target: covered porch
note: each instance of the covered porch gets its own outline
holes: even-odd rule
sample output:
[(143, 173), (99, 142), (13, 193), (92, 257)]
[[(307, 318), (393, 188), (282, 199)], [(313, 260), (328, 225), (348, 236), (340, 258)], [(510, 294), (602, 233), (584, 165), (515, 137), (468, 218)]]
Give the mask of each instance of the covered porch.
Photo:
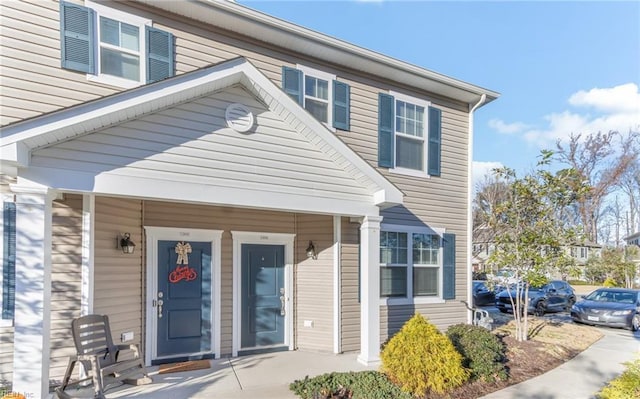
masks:
[[(68, 331), (71, 318), (95, 312), (111, 316), (114, 339), (141, 345), (147, 365), (179, 358), (213, 358), (217, 365), (226, 357), (277, 349), (332, 353), (356, 350), (358, 362), (369, 365), (377, 363), (380, 341), (379, 302), (379, 259), (380, 209), (401, 203), (403, 194), (243, 58), (238, 59), (14, 125), (4, 131), (2, 172), (15, 178), (8, 188), (15, 205), (16, 245), (15, 280), (15, 314), (13, 328), (13, 390), (46, 398), (50, 380), (60, 379), (72, 348)], [(248, 331), (258, 332), (263, 319), (244, 311), (247, 288), (266, 276), (259, 273), (270, 265), (246, 264), (254, 249), (257, 258), (278, 258), (277, 285), (278, 312), (269, 313), (282, 333), (277, 342), (244, 340)], [(198, 311), (187, 311), (196, 318), (167, 318), (169, 283), (186, 283), (169, 276), (175, 267), (196, 266)], [(199, 335), (191, 349), (160, 347), (162, 330), (166, 341), (176, 336)], [(127, 253), (117, 246), (126, 237), (137, 245), (134, 253)], [(355, 285), (342, 285), (345, 268), (357, 277)], [(347, 323), (356, 329), (357, 340), (345, 341)], [(177, 246), (188, 244), (191, 251), (180, 256)], [(188, 296), (193, 289), (186, 287), (177, 296)], [(314, 243), (315, 254), (307, 255), (308, 244)], [(359, 323), (348, 322), (355, 314)]]

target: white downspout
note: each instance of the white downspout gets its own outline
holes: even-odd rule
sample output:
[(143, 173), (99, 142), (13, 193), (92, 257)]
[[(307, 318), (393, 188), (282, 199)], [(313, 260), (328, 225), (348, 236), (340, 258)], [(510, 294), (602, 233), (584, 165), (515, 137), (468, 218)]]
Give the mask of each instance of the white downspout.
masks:
[[(471, 108), (469, 113), (468, 132), (469, 139), (468, 154), (468, 200), (467, 223), (467, 303), (471, 306), (473, 306), (472, 282), (472, 249), (473, 227), (472, 211), (473, 191), (473, 137), (474, 111), (486, 101), (486, 94), (482, 94), (478, 102)], [(468, 311), (468, 324), (472, 324), (473, 320), (473, 315), (471, 311)]]

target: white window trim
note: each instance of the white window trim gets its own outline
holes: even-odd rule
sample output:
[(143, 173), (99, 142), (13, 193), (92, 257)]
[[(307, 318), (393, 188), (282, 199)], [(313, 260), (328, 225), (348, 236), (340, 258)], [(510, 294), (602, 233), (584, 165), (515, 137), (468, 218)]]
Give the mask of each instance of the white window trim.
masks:
[[(403, 175), (423, 178), (431, 176), (427, 173), (428, 157), (428, 147), (429, 143), (428, 136), (428, 109), (432, 102), (426, 100), (393, 91), (389, 91), (389, 94), (394, 97), (393, 110), (394, 117), (393, 120), (394, 146), (394, 155), (393, 153), (394, 166), (388, 169), (390, 173)], [(424, 129), (423, 136), (424, 144), (423, 153), (424, 169), (421, 171), (407, 168), (397, 167), (395, 165), (397, 158), (395, 151), (396, 151), (396, 137), (398, 133), (396, 130), (396, 117), (395, 113), (397, 100), (424, 107), (424, 118), (423, 125)]]
[(308, 76), (328, 81), (328, 99), (327, 122), (320, 122), (333, 132), (337, 131), (333, 126), (333, 81), (336, 80), (336, 75), (325, 72), (308, 66), (297, 64), (295, 67), (303, 73), (303, 80), (302, 94), (303, 102), (302, 106), (306, 109), (306, 92), (305, 88), (306, 82), (305, 77)]
[[(140, 86), (146, 83), (146, 35), (145, 26), (152, 26), (152, 20), (140, 17), (136, 15), (117, 10), (89, 0), (85, 0), (85, 6), (94, 10), (96, 14), (96, 41), (94, 50), (94, 58), (98, 74), (87, 74), (87, 81), (95, 82), (128, 89)], [(138, 26), (140, 29), (139, 37), (140, 75), (140, 81), (135, 81), (108, 75), (100, 73), (100, 17), (102, 16), (132, 25)]]
[[(14, 202), (14, 195), (2, 195), (1, 198), (3, 206), (2, 212), (0, 212), (0, 254), (4, 254), (4, 202)], [(2, 311), (3, 295), (4, 283), (3, 279), (4, 271), (3, 269), (4, 265), (4, 258), (0, 257), (0, 310), (0, 314)], [(13, 319), (9, 320), (0, 318), (0, 327), (12, 327), (14, 323)]]
[[(438, 287), (439, 291), (438, 296), (427, 296), (413, 297), (413, 252), (412, 254), (413, 242), (412, 237), (408, 235), (407, 240), (408, 261), (407, 268), (407, 297), (381, 297), (379, 304), (383, 306), (408, 305), (429, 304), (438, 304), (445, 303), (443, 296), (443, 248), (441, 245), (438, 258), (439, 260), (437, 267), (439, 271), (438, 276)], [(442, 239), (446, 229), (442, 228), (433, 228), (425, 226), (414, 226), (387, 224), (381, 224), (380, 232), (393, 232), (413, 234), (412, 233), (438, 235)], [(379, 263), (379, 267), (386, 266), (386, 264)], [(435, 267), (426, 265), (418, 267)]]

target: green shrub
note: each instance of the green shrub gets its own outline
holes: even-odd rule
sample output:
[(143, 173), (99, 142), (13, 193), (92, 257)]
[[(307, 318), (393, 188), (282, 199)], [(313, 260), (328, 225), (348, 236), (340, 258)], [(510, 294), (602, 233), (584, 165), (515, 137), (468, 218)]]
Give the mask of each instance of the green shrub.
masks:
[(507, 375), (503, 361), (505, 358), (505, 347), (498, 337), (489, 331), (482, 327), (464, 324), (458, 324), (449, 327), (446, 333), (456, 349), (463, 356), (463, 366), (469, 369), (471, 373), (471, 379), (492, 382), (506, 379)]
[(395, 385), (382, 373), (375, 371), (362, 371), (364, 372), (333, 373), (329, 373), (318, 376), (312, 378), (306, 377), (302, 380), (297, 380), (290, 384), (290, 390), (303, 399), (321, 399), (339, 397), (337, 398), (367, 399), (411, 399), (411, 396), (401, 391), (399, 387)]
[(640, 398), (640, 358), (639, 358), (632, 362), (625, 363), (626, 369), (621, 375), (612, 381), (598, 393), (598, 398), (603, 399), (625, 399)]
[(468, 380), (470, 373), (462, 365), (462, 358), (448, 338), (438, 331), (436, 327), (419, 314), (415, 314), (396, 335), (391, 338), (381, 353), (382, 371), (388, 375), (390, 380), (399, 385), (404, 391), (419, 397), (431, 392), (442, 393), (462, 385)]
[(617, 283), (614, 279), (609, 277), (603, 282), (603, 286), (606, 287), (617, 287)]

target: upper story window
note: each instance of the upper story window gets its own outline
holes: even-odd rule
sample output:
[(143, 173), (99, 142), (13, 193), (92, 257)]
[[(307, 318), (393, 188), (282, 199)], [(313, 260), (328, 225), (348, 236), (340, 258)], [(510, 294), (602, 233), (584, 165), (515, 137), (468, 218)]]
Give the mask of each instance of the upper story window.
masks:
[(580, 250), (580, 257), (584, 259), (587, 258), (587, 248), (585, 247), (581, 247)]
[(455, 235), (439, 233), (424, 228), (405, 226), (383, 226), (380, 236), (380, 295), (384, 302), (389, 304), (406, 302), (423, 301), (431, 302), (455, 298)]
[(140, 68), (141, 62), (140, 47), (140, 27), (112, 19), (104, 16), (100, 16), (99, 33), (99, 38), (100, 48), (99, 52), (100, 64), (100, 73), (103, 74), (122, 78), (138, 82), (141, 74)]
[(309, 112), (316, 119), (332, 129), (350, 130), (350, 88), (348, 84), (335, 80), (337, 76), (298, 64), (296, 68), (283, 67), (282, 74), (282, 84), (283, 90)]
[(129, 88), (163, 79), (174, 75), (173, 34), (152, 27), (151, 20), (110, 8), (98, 3), (86, 0), (84, 6), (61, 2), (61, 59), (63, 68), (86, 72), (89, 80), (125, 88)]
[(439, 109), (430, 106), (429, 102), (413, 97), (391, 92), (390, 94), (379, 93), (379, 129), (378, 152), (379, 166), (388, 168), (394, 172), (416, 176), (440, 176), (441, 113)]

